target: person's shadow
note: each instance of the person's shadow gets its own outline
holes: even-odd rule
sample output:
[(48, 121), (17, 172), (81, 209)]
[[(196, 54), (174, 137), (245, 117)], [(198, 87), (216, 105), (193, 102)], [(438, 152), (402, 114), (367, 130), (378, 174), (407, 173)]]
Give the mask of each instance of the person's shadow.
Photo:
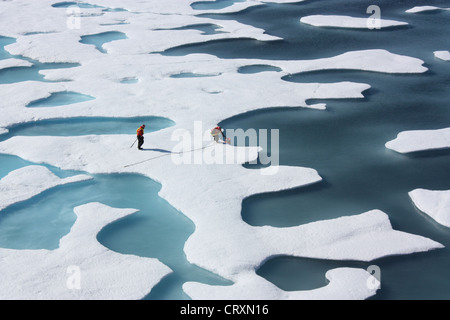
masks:
[(153, 148), (142, 148), (141, 151), (152, 151), (164, 153), (172, 153), (172, 151), (167, 150), (163, 149)]

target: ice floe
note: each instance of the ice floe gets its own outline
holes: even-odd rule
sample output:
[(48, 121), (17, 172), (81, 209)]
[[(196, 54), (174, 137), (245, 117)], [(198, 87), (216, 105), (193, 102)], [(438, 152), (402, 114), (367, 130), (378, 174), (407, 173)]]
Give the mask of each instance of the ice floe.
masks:
[[(309, 16), (301, 17), (300, 22), (314, 26), (321, 27), (349, 28), (362, 29), (371, 29), (374, 27), (370, 24), (370, 20), (367, 18), (352, 17), (348, 16), (332, 15), (313, 15)], [(383, 19), (378, 19), (379, 27), (377, 24), (377, 28), (381, 29), (382, 28), (405, 26), (409, 23), (399, 21)]]
[(196, 299), (205, 300), (213, 299), (232, 300), (337, 300), (360, 300), (365, 299), (375, 294), (377, 286), (370, 286), (366, 285), (375, 279), (364, 269), (352, 268), (337, 268), (328, 271), (324, 276), (329, 282), (326, 286), (312, 290), (298, 291), (284, 291), (274, 285), (263, 278), (251, 272), (244, 274), (243, 279), (236, 284), (231, 286), (209, 286), (201, 283), (189, 282), (184, 284), (183, 289), (191, 296)]
[(397, 137), (397, 138), (386, 143), (386, 147), (401, 153), (406, 153), (430, 150), (443, 149), (450, 148), (450, 128), (442, 128), (444, 129), (430, 130), (415, 130), (400, 132)]
[(450, 10), (450, 8), (444, 8), (435, 6), (431, 6), (427, 5), (425, 6), (416, 6), (410, 9), (406, 10), (407, 13), (418, 13), (434, 11), (443, 10)]
[(450, 61), (450, 51), (446, 51), (442, 50), (443, 51), (435, 51), (434, 53), (435, 57), (445, 61)]
[[(219, 251), (214, 242), (212, 250), (217, 250), (214, 266), (218, 273), (226, 272), (234, 280), (235, 284), (231, 286), (218, 286), (214, 287), (196, 283), (188, 283), (184, 285), (186, 292), (195, 299), (207, 299), (211, 297), (223, 299), (364, 299), (374, 294), (376, 290), (367, 284), (371, 275), (362, 269), (347, 268), (330, 270), (327, 275), (331, 283), (322, 288), (310, 291), (300, 291), (286, 292), (277, 288), (265, 280), (256, 276), (249, 271), (257, 267), (267, 257), (279, 255), (299, 256), (323, 259), (352, 260), (361, 260), (370, 261), (383, 256), (399, 254), (406, 254), (419, 251), (425, 251), (435, 248), (443, 248), (440, 244), (423, 237), (393, 230), (386, 214), (378, 209), (363, 214), (316, 222), (296, 227), (284, 228), (263, 227), (259, 228), (251, 228), (240, 237), (241, 246), (233, 251), (223, 249)], [(235, 268), (227, 270), (231, 260), (236, 260)], [(331, 274), (339, 275), (330, 279)], [(242, 270), (234, 269), (239, 265)], [(222, 237), (228, 236), (223, 233)]]
[(408, 193), (410, 197), (418, 209), (426, 214), (432, 218), (439, 223), (447, 227), (450, 227), (450, 190), (436, 190), (416, 189)]
[(0, 70), (8, 68), (19, 67), (28, 67), (32, 66), (32, 63), (31, 62), (19, 59), (15, 59), (11, 58), (12, 59), (6, 59), (0, 60)]
[[(355, 216), (342, 217), (337, 219), (320, 221), (296, 227), (284, 228), (262, 227), (256, 228), (234, 222), (234, 229), (226, 232), (218, 230), (214, 232), (204, 230), (202, 237), (194, 235), (186, 244), (186, 250), (190, 260), (213, 269), (216, 272), (237, 282), (242, 272), (255, 269), (268, 257), (280, 255), (300, 256), (321, 259), (370, 261), (385, 256), (423, 251), (443, 247), (438, 243), (423, 237), (393, 230), (386, 214), (378, 210), (375, 210)], [(240, 245), (226, 246), (214, 241), (201, 251), (193, 249), (208, 239), (220, 237), (230, 244), (238, 241)], [(208, 259), (210, 255), (216, 257), (212, 260)], [(242, 234), (236, 239), (236, 233)]]

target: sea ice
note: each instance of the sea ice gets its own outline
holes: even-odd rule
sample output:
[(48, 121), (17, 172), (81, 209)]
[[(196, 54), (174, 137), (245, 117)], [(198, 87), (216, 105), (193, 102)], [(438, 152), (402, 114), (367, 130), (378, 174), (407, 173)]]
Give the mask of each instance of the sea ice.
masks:
[[(130, 117), (161, 116), (175, 121), (176, 126), (145, 134), (145, 150), (129, 149), (136, 135), (90, 135), (71, 137), (41, 136), (15, 136), (0, 143), (0, 152), (15, 155), (36, 163), (44, 163), (68, 170), (81, 170), (89, 174), (126, 172), (142, 174), (161, 183), (160, 195), (194, 222), (195, 231), (185, 244), (185, 252), (189, 261), (232, 280), (233, 286), (217, 287), (188, 282), (183, 288), (194, 298), (327, 298), (363, 299), (374, 294), (375, 290), (365, 285), (369, 275), (365, 270), (345, 268), (331, 270), (326, 274), (331, 284), (316, 290), (292, 293), (280, 290), (255, 274), (255, 269), (268, 258), (281, 254), (327, 259), (349, 259), (369, 261), (383, 256), (435, 249), (442, 246), (429, 239), (393, 230), (386, 214), (376, 210), (364, 214), (289, 228), (253, 227), (243, 221), (240, 213), (243, 199), (254, 194), (295, 188), (319, 182), (323, 179), (315, 169), (274, 165), (264, 169), (246, 169), (241, 164), (257, 159), (260, 146), (242, 147), (215, 145), (203, 135), (222, 120), (248, 111), (271, 107), (325, 107), (321, 105), (307, 106), (308, 99), (347, 98), (363, 98), (369, 84), (349, 82), (329, 83), (291, 83), (281, 79), (288, 74), (319, 70), (347, 69), (391, 73), (421, 73), (427, 70), (420, 59), (394, 54), (385, 50), (366, 50), (349, 52), (333, 57), (303, 61), (269, 61), (257, 59), (223, 59), (205, 54), (192, 54), (180, 57), (160, 55), (162, 51), (177, 46), (223, 39), (245, 38), (260, 41), (280, 40), (261, 29), (235, 21), (206, 18), (198, 14), (209, 12), (234, 12), (267, 2), (282, 3), (299, 2), (284, 0), (238, 2), (221, 10), (195, 11), (190, 5), (196, 1), (158, 0), (137, 1), (99, 0), (91, 2), (98, 7), (83, 6), (77, 15), (69, 14), (66, 8), (52, 6), (56, 0), (16, 1), (0, 1), (0, 28), (3, 36), (16, 38), (16, 42), (4, 47), (11, 54), (45, 62), (79, 63), (77, 67), (40, 71), (51, 82), (27, 81), (1, 85), (1, 103), (0, 133), (14, 125), (48, 119), (70, 119), (76, 117)], [(136, 211), (132, 209), (116, 209), (95, 202), (75, 208), (77, 219), (70, 233), (60, 240), (60, 247), (55, 250), (20, 250), (0, 249), (2, 264), (0, 297), (4, 299), (140, 299), (171, 270), (157, 260), (115, 253), (101, 246), (95, 236), (104, 225)], [(2, 194), (7, 205), (26, 199), (57, 183), (68, 182), (75, 178), (56, 179), (39, 165), (29, 176), (33, 182), (25, 194), (16, 194), (28, 169), (16, 170), (0, 181), (7, 192)], [(26, 108), (30, 102), (48, 97), (53, 93), (69, 91), (92, 96), (95, 100), (61, 106)], [(82, 36), (102, 32), (123, 32), (127, 38), (104, 44), (106, 54), (80, 42)], [(172, 138), (174, 132), (186, 132), (186, 136), (196, 136), (195, 121), (203, 123), (200, 140), (187, 147)], [(193, 29), (171, 30), (201, 23), (212, 23), (221, 27), (221, 33), (205, 34)], [(245, 74), (237, 72), (241, 67), (256, 64), (270, 65), (282, 71)], [(210, 77), (172, 78), (181, 73), (214, 74)], [(3, 67), (28, 64), (10, 60), (2, 62)], [(122, 84), (122, 79), (137, 79), (136, 83)], [(124, 8), (105, 12), (104, 8)], [(231, 153), (233, 162), (226, 162)], [(81, 282), (78, 290), (76, 275)]]
[(450, 61), (450, 51), (435, 51), (434, 53), (435, 57), (436, 57), (442, 60), (446, 61)]
[(386, 147), (395, 151), (402, 153), (406, 153), (429, 150), (443, 149), (450, 148), (450, 128), (443, 128), (445, 129), (429, 130), (416, 130), (400, 132), (397, 137), (397, 138), (386, 143)]
[[(363, 214), (316, 222), (296, 227), (284, 228), (262, 227), (257, 228), (247, 227), (247, 231), (240, 233), (239, 242), (241, 246), (231, 246), (219, 249), (216, 242), (211, 243), (204, 251), (211, 251), (210, 255), (214, 255), (215, 259), (206, 261), (205, 252), (190, 250), (188, 241), (186, 251), (192, 253), (187, 258), (194, 258), (200, 265), (204, 263), (214, 267), (217, 272), (232, 279), (236, 283), (231, 286), (212, 286), (196, 283), (185, 283), (184, 288), (193, 299), (335, 299), (364, 299), (375, 294), (376, 289), (367, 283), (372, 280), (369, 273), (362, 269), (347, 268), (330, 270), (327, 274), (331, 284), (315, 290), (286, 292), (277, 288), (265, 280), (254, 274), (253, 270), (270, 257), (280, 255), (298, 256), (323, 259), (371, 261), (384, 256), (404, 254), (444, 247), (438, 243), (423, 237), (393, 230), (386, 214), (378, 209)], [(224, 237), (229, 241), (233, 241), (234, 236), (224, 233), (218, 235), (219, 229), (210, 239), (216, 237)], [(230, 269), (230, 261), (234, 261), (234, 267)], [(330, 279), (331, 274), (339, 275)], [(198, 239), (199, 243), (206, 240)], [(347, 274), (341, 277), (343, 273)]]
[[(0, 127), (6, 128), (14, 124), (44, 119), (97, 116), (135, 117), (140, 116), (163, 116), (171, 119), (182, 127), (186, 127), (194, 120), (200, 120), (192, 110), (197, 110), (203, 120), (212, 126), (224, 119), (238, 114), (265, 107), (286, 106), (318, 107), (309, 105), (305, 102), (310, 99), (341, 98), (362, 98), (364, 91), (370, 88), (368, 84), (350, 82), (330, 83), (290, 83), (281, 79), (286, 75), (309, 71), (342, 69), (392, 73), (421, 73), (427, 70), (422, 60), (406, 56), (391, 53), (385, 50), (362, 50), (344, 53), (334, 57), (310, 60), (290, 61), (271, 61), (255, 59), (244, 59), (222, 60), (216, 57), (202, 54), (190, 55), (186, 57), (168, 57), (157, 55), (104, 55), (100, 58), (96, 58), (97, 53), (79, 67), (48, 70), (40, 71), (47, 79), (55, 82), (38, 82), (30, 86), (26, 81), (2, 86), (5, 93), (4, 97), (3, 114), (8, 115), (0, 119)], [(33, 101), (46, 98), (57, 92), (72, 91), (95, 97), (95, 100), (65, 106), (48, 108), (37, 108), (32, 111), (24, 107)], [(255, 74), (242, 74), (237, 71), (242, 67), (256, 64), (263, 64), (281, 68), (281, 72), (262, 72)], [(175, 78), (170, 76), (184, 73), (215, 74), (215, 77)], [(139, 79), (139, 82), (125, 86), (119, 82), (125, 78)], [(128, 109), (123, 107), (123, 96), (127, 96)], [(174, 96), (174, 92), (183, 92), (182, 98)], [(56, 82), (62, 80), (72, 80), (68, 82)]]
[(416, 6), (412, 8), (405, 11), (408, 13), (419, 13), (432, 11), (443, 10), (450, 10), (450, 8), (445, 8), (434, 6)]
[[(362, 18), (346, 16), (332, 15), (310, 15), (312, 16), (301, 17), (300, 22), (314, 26), (321, 27), (351, 28), (360, 29), (368, 29), (370, 25), (368, 23), (368, 18)], [(383, 19), (379, 19), (379, 29), (383, 28), (403, 26), (408, 25), (408, 23), (399, 21), (389, 20)]]
[[(323, 259), (342, 260), (353, 260), (370, 261), (385, 256), (404, 254), (433, 249), (442, 248), (442, 245), (427, 238), (393, 230), (388, 217), (383, 211), (373, 210), (363, 214), (316, 222), (289, 228), (259, 227), (251, 227), (243, 223), (239, 223), (238, 219), (232, 222), (233, 230), (227, 229), (223, 231), (219, 228), (220, 217), (210, 217), (210, 226), (218, 225), (193, 236), (187, 241), (186, 248), (187, 256), (190, 261), (213, 270), (219, 274), (234, 281), (238, 281), (239, 275), (246, 270), (254, 270), (268, 257), (280, 255), (296, 256)], [(199, 245), (212, 238), (226, 239), (225, 245), (215, 241), (202, 250), (195, 250)], [(241, 234), (237, 239), (236, 234)], [(212, 255), (215, 259), (209, 259)]]
[(329, 282), (326, 286), (312, 290), (296, 291), (286, 291), (282, 290), (263, 278), (251, 272), (243, 273), (242, 280), (231, 286), (209, 286), (204, 284), (193, 282), (188, 282), (183, 285), (183, 289), (195, 300), (208, 300), (212, 299), (231, 300), (337, 300), (362, 300), (374, 295), (377, 289), (377, 285), (367, 285), (376, 280), (366, 270), (354, 268), (336, 268), (328, 271), (324, 276)]
[(74, 209), (77, 219), (69, 234), (61, 239), (59, 248), (52, 250), (22, 250), (0, 249), (0, 258), (2, 262), (2, 271), (0, 275), (0, 298), (5, 300), (14, 299), (49, 299), (53, 300), (80, 299), (140, 299), (149, 293), (150, 289), (172, 270), (155, 259), (116, 253), (99, 244), (96, 238), (99, 231), (106, 225), (127, 215), (134, 213), (136, 209), (122, 209), (112, 208), (100, 203), (88, 203)]
[(32, 66), (32, 63), (31, 62), (19, 59), (9, 58), (11, 59), (6, 59), (0, 60), (0, 70), (9, 68), (18, 67), (28, 67)]
[(420, 210), (432, 218), (439, 223), (447, 227), (450, 227), (450, 190), (443, 190), (445, 191), (436, 190), (416, 189), (408, 193), (416, 207)]
[(0, 180), (0, 211), (12, 204), (26, 200), (46, 190), (57, 186), (91, 179), (91, 177), (87, 175), (79, 175), (62, 179), (53, 174), (47, 167), (30, 165), (13, 171)]
[[(322, 179), (314, 169), (280, 166), (275, 174), (262, 174), (266, 169), (246, 169), (238, 164), (256, 159), (258, 149), (250, 147), (250, 153), (234, 165), (204, 164), (177, 164), (155, 151), (130, 151), (126, 143), (133, 138), (128, 135), (107, 136), (55, 137), (14, 137), (0, 144), (0, 151), (18, 155), (25, 159), (36, 162), (45, 162), (64, 169), (84, 170), (91, 173), (108, 172), (135, 172), (149, 176), (163, 184), (159, 195), (195, 222), (196, 230), (185, 244), (185, 252), (189, 261), (233, 281), (238, 287), (255, 278), (250, 275), (268, 257), (283, 254), (324, 259), (361, 260), (368, 261), (388, 255), (403, 254), (440, 248), (440, 244), (419, 236), (393, 230), (386, 214), (377, 210), (356, 216), (345, 217), (288, 228), (253, 227), (245, 223), (240, 215), (240, 208), (243, 199), (253, 194), (288, 189), (318, 182)], [(155, 150), (173, 145), (175, 141), (163, 141), (163, 130), (147, 134)], [(224, 287), (214, 287), (216, 294), (209, 294), (210, 298), (221, 298)], [(193, 159), (206, 154), (208, 149), (193, 151)], [(23, 147), (27, 142), (37, 146), (33, 150)], [(51, 146), (59, 152), (46, 152)], [(135, 164), (125, 169), (123, 163)], [(122, 146), (115, 149), (109, 147), (114, 144)], [(197, 298), (197, 294), (189, 290), (192, 297)], [(357, 296), (365, 296), (372, 291)], [(332, 296), (329, 292), (324, 298)], [(266, 292), (268, 296), (275, 293)]]

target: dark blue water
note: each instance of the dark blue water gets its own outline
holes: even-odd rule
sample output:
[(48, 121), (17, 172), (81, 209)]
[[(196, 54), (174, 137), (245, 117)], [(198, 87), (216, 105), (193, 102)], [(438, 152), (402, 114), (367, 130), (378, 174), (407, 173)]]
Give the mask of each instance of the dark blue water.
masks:
[[(450, 126), (450, 111), (448, 105), (450, 97), (450, 64), (434, 58), (434, 50), (449, 50), (450, 40), (446, 35), (450, 20), (450, 12), (441, 11), (411, 15), (404, 12), (417, 5), (429, 5), (446, 6), (442, 1), (378, 1), (382, 18), (409, 22), (409, 27), (370, 31), (311, 27), (298, 22), (302, 16), (317, 14), (336, 14), (367, 17), (366, 10), (371, 3), (360, 1), (310, 1), (294, 4), (257, 6), (236, 14), (206, 15), (218, 19), (234, 19), (263, 29), (269, 34), (284, 38), (273, 42), (262, 42), (248, 39), (212, 41), (207, 43), (180, 46), (166, 51), (166, 55), (183, 55), (191, 53), (209, 53), (222, 58), (313, 59), (334, 56), (348, 51), (367, 49), (386, 49), (394, 53), (412, 56), (424, 60), (429, 72), (417, 75), (390, 75), (367, 72), (336, 70), (287, 75), (283, 80), (297, 83), (354, 81), (371, 84), (372, 88), (364, 92), (365, 99), (356, 99), (309, 101), (310, 105), (321, 101), (327, 103), (327, 111), (285, 108), (252, 112), (224, 120), (220, 125), (226, 128), (280, 129), (280, 149), (270, 152), (279, 152), (280, 164), (315, 168), (323, 178), (323, 182), (304, 188), (253, 196), (243, 200), (242, 217), (248, 223), (255, 226), (268, 225), (279, 227), (293, 226), (315, 221), (362, 213), (374, 209), (381, 209), (387, 213), (395, 229), (425, 236), (444, 244), (446, 248), (431, 252), (379, 259), (369, 263), (342, 261), (327, 261), (290, 257), (278, 257), (270, 260), (259, 268), (258, 273), (284, 290), (299, 290), (312, 289), (326, 285), (325, 272), (330, 269), (345, 266), (366, 268), (371, 264), (377, 264), (381, 270), (381, 289), (373, 299), (450, 299), (450, 291), (448, 271), (450, 266), (450, 230), (438, 224), (415, 208), (407, 194), (416, 187), (447, 191), (450, 187), (450, 150), (443, 150), (402, 155), (385, 148), (384, 144), (403, 130), (438, 129)], [(256, 66), (243, 72), (260, 72)]]
[[(450, 40), (447, 35), (450, 12), (442, 11), (412, 15), (404, 12), (416, 5), (450, 6), (450, 1), (377, 1), (383, 18), (410, 22), (408, 27), (369, 31), (311, 27), (298, 22), (302, 16), (317, 14), (338, 14), (365, 17), (369, 2), (352, 0), (338, 1), (321, 0), (290, 4), (267, 4), (248, 9), (239, 13), (207, 16), (217, 19), (232, 19), (261, 28), (283, 40), (264, 42), (249, 39), (223, 40), (183, 46), (165, 51), (165, 55), (185, 55), (191, 53), (210, 53), (222, 58), (311, 59), (334, 56), (352, 50), (384, 48), (394, 53), (408, 55), (422, 59), (430, 70), (421, 75), (392, 75), (352, 71), (324, 71), (285, 76), (283, 80), (294, 82), (324, 82), (351, 81), (367, 83), (373, 87), (366, 91), (364, 99), (312, 101), (308, 103), (327, 102), (327, 111), (285, 108), (257, 111), (224, 120), (221, 125), (226, 128), (280, 129), (280, 148), (279, 152), (280, 164), (315, 168), (323, 178), (323, 182), (304, 188), (253, 196), (243, 200), (242, 217), (250, 225), (292, 226), (325, 219), (357, 214), (377, 208), (387, 213), (395, 229), (425, 236), (443, 244), (446, 248), (430, 252), (384, 258), (369, 262), (349, 261), (330, 261), (291, 257), (279, 257), (268, 260), (256, 272), (284, 290), (308, 290), (326, 285), (325, 272), (336, 267), (367, 267), (374, 263), (381, 268), (381, 289), (373, 299), (449, 299), (450, 231), (418, 211), (406, 194), (415, 188), (450, 189), (450, 152), (446, 150), (402, 155), (385, 148), (384, 144), (403, 130), (437, 129), (449, 126), (450, 64), (434, 58), (433, 51), (450, 49)], [(184, 243), (194, 229), (192, 222), (157, 195), (161, 185), (140, 175), (112, 175), (94, 175), (93, 180), (55, 188), (2, 211), (0, 218), (0, 246), (15, 248), (56, 248), (60, 238), (69, 231), (74, 221), (73, 207), (91, 201), (99, 201), (114, 207), (138, 208), (139, 212), (107, 226), (98, 236), (100, 242), (115, 251), (157, 258), (175, 270), (148, 294), (147, 299), (189, 299), (180, 288), (185, 281), (196, 281), (227, 286), (227, 281), (188, 263), (182, 250)], [(52, 135), (57, 132), (67, 135), (106, 133), (127, 133), (136, 131), (136, 123), (125, 124), (117, 119), (81, 119), (41, 121), (12, 127), (9, 134), (0, 137), (6, 139), (14, 135)], [(32, 61), (33, 67), (0, 69), (0, 84), (29, 80), (45, 81), (37, 72), (44, 68), (73, 67), (77, 65), (42, 64)], [(0, 155), (0, 178), (13, 170), (32, 163), (13, 156)], [(223, 0), (214, 2), (197, 2), (191, 6), (198, 10), (225, 8), (238, 1)], [(124, 38), (123, 34), (103, 34), (83, 40), (101, 49), (106, 41)], [(280, 71), (269, 66), (260, 65), (241, 68), (240, 73), (255, 73), (265, 71)], [(10, 38), (0, 37), (0, 59), (11, 58), (2, 46), (15, 42)], [(208, 34), (219, 32), (214, 25), (189, 27), (202, 29)], [(60, 177), (76, 174), (48, 167)], [(73, 3), (66, 2), (55, 5), (63, 8)], [(251, 170), (255, 165), (245, 165)]]
[[(445, 11), (433, 13), (409, 14), (404, 11), (418, 5), (433, 5), (445, 7), (448, 1), (394, 1), (386, 0), (373, 2), (354, 0), (337, 1), (326, 0), (306, 1), (296, 4), (269, 4), (249, 8), (238, 13), (222, 14), (208, 14), (203, 16), (220, 20), (235, 20), (264, 29), (265, 33), (283, 38), (275, 41), (265, 42), (250, 39), (228, 40), (217, 40), (206, 43), (190, 44), (167, 50), (164, 54), (171, 55), (180, 55), (197, 52), (206, 52), (222, 58), (300, 59), (314, 59), (333, 56), (349, 51), (367, 49), (391, 49), (395, 48), (394, 53), (403, 54), (410, 54), (416, 58), (431, 57), (434, 50), (448, 50), (448, 39), (444, 36), (449, 13)], [(381, 18), (409, 22), (410, 26), (396, 29), (378, 30), (353, 30), (333, 28), (319, 28), (300, 23), (300, 17), (318, 14), (331, 14), (361, 17), (370, 17), (366, 12), (368, 6), (374, 4), (379, 5), (381, 12)], [(440, 37), (442, 41), (435, 42)]]

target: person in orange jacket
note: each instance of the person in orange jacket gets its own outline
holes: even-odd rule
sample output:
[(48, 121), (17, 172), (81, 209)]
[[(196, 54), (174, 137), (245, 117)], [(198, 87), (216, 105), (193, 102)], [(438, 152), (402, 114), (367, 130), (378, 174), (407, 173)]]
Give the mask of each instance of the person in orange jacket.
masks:
[(142, 146), (144, 142), (144, 130), (145, 126), (143, 123), (137, 130), (137, 131), (138, 149), (141, 150), (143, 149)]

